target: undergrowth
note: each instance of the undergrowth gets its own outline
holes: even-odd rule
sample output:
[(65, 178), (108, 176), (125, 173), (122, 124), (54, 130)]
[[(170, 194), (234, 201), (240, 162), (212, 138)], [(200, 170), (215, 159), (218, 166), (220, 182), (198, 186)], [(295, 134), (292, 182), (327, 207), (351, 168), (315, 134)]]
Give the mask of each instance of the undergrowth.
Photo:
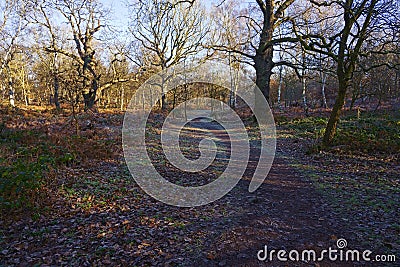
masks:
[(97, 140), (86, 137), (81, 137), (65, 133), (49, 136), (40, 129), (18, 128), (7, 128), (4, 124), (0, 124), (0, 210), (2, 214), (6, 214), (30, 211), (35, 212), (39, 211), (46, 203), (49, 199), (49, 190), (51, 186), (57, 185), (57, 177), (55, 173), (57, 169), (71, 166), (78, 167), (94, 159), (104, 159), (110, 156), (110, 146), (112, 145), (109, 141)]
[[(400, 111), (394, 111), (392, 112), (366, 112), (360, 117), (353, 115), (344, 116), (340, 121), (338, 125), (337, 132), (333, 141), (332, 146), (327, 149), (333, 152), (351, 154), (351, 153), (374, 154), (384, 153), (397, 154), (400, 150)], [(293, 135), (298, 138), (305, 138), (313, 141), (311, 146), (307, 152), (314, 153), (321, 150), (321, 141), (324, 134), (328, 118), (320, 117), (307, 117), (303, 118), (296, 118), (292, 119), (284, 118), (279, 118), (278, 124), (287, 129), (291, 130)]]

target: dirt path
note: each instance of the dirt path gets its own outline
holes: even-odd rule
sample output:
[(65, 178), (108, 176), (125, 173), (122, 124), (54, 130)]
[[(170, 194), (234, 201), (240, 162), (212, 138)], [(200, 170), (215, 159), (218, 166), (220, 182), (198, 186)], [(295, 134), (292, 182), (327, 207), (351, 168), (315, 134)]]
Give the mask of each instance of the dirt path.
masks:
[[(297, 171), (285, 160), (286, 154), (282, 148), (283, 144), (278, 142), (278, 151), (272, 168), (263, 186), (253, 193), (248, 193), (248, 185), (258, 161), (259, 150), (256, 143), (252, 145), (250, 160), (246, 173), (242, 180), (221, 202), (229, 202), (230, 215), (223, 218), (218, 228), (214, 221), (200, 227), (210, 229), (210, 233), (217, 233), (208, 236), (206, 258), (204, 254), (195, 260), (196, 264), (203, 266), (215, 265), (220, 266), (262, 266), (269, 265), (284, 266), (285, 264), (276, 260), (272, 262), (262, 262), (257, 259), (257, 252), (265, 246), (276, 250), (283, 249), (287, 251), (294, 249), (300, 251), (306, 249), (312, 249), (320, 251), (329, 247), (335, 247), (337, 238), (345, 237), (348, 231), (339, 224), (338, 220), (326, 204), (321, 201), (321, 197), (315, 190), (310, 182)], [(190, 124), (191, 127), (205, 128), (210, 130), (216, 138), (221, 139), (220, 145), (224, 146), (228, 143), (226, 134), (218, 124), (205, 121), (196, 121)], [(331, 266), (347, 266), (346, 262), (338, 264), (323, 260), (322, 265), (327, 264)], [(297, 265), (310, 266), (311, 262), (296, 262)]]
[[(63, 174), (74, 178), (74, 182), (64, 185), (53, 208), (56, 210), (53, 215), (43, 216), (35, 220), (24, 220), (5, 225), (0, 242), (0, 265), (54, 265), (90, 266), (95, 265), (146, 266), (353, 266), (353, 264), (325, 262), (317, 264), (310, 262), (283, 263), (278, 261), (262, 262), (257, 259), (257, 252), (267, 245), (269, 249), (280, 249), (291, 250), (314, 249), (318, 251), (335, 246), (337, 238), (350, 238), (353, 234), (341, 224), (336, 215), (322, 199), (307, 179), (288, 164), (284, 140), (278, 140), (278, 152), (269, 176), (263, 185), (251, 195), (248, 191), (248, 184), (257, 159), (257, 147), (253, 147), (249, 166), (245, 176), (231, 192), (220, 200), (205, 206), (193, 208), (179, 208), (166, 205), (155, 200), (148, 196), (132, 181), (121, 155), (113, 161), (99, 162), (91, 168), (65, 170)], [(182, 182), (195, 180), (200, 183), (208, 182), (216, 178), (218, 171), (223, 171), (226, 154), (229, 149), (222, 149), (219, 158), (220, 164), (216, 164), (214, 174), (206, 171), (196, 176), (176, 172), (169, 164), (160, 164), (157, 169), (172, 180)], [(191, 124), (192, 128), (206, 128), (220, 140), (221, 148), (227, 148), (223, 131), (215, 124), (205, 121), (198, 121)], [(196, 143), (201, 135), (195, 138), (188, 136), (184, 137), (188, 143)]]

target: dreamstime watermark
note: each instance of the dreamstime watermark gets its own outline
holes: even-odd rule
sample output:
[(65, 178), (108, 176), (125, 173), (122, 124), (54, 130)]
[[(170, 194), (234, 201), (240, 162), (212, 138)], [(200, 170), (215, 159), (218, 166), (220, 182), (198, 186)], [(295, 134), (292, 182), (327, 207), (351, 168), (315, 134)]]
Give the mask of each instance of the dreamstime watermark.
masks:
[[(197, 97), (179, 105), (169, 113), (162, 126), (161, 137), (162, 151), (170, 163), (182, 171), (196, 173), (208, 167), (216, 159), (217, 147), (214, 138), (203, 139), (199, 144), (200, 158), (193, 160), (187, 158), (181, 153), (179, 138), (181, 131), (190, 120), (206, 117), (219, 123), (229, 136), (230, 146), (230, 157), (226, 169), (216, 180), (203, 186), (185, 187), (169, 182), (154, 167), (147, 153), (146, 140), (146, 126), (149, 122), (149, 115), (156, 104), (172, 89), (185, 87), (196, 91), (196, 86), (187, 86), (195, 84), (206, 84), (230, 90), (235, 90), (235, 94), (249, 107), (257, 120), (260, 132), (261, 140), (260, 154), (257, 166), (249, 186), (249, 192), (255, 191), (264, 181), (271, 167), (274, 158), (276, 146), (274, 118), (268, 104), (258, 88), (251, 79), (242, 72), (235, 70), (236, 83), (235, 89), (231, 88), (232, 82), (232, 71), (228, 65), (208, 62), (197, 66), (190, 66), (182, 64), (169, 68), (149, 78), (135, 93), (129, 104), (125, 114), (122, 134), (123, 142), (124, 156), (131, 175), (142, 189), (149, 195), (158, 200), (171, 205), (183, 207), (192, 207), (208, 204), (224, 196), (238, 183), (246, 169), (249, 161), (250, 147), (249, 138), (243, 122), (236, 112), (221, 100), (205, 97)], [(215, 107), (221, 107), (217, 112)]]
[(336, 241), (336, 248), (330, 247), (319, 252), (311, 249), (302, 251), (294, 250), (286, 251), (288, 250), (273, 250), (275, 249), (268, 250), (268, 246), (264, 245), (264, 249), (259, 250), (257, 254), (257, 259), (261, 261), (272, 261), (276, 258), (278, 261), (285, 262), (289, 261), (298, 262), (300, 261), (305, 262), (320, 262), (325, 260), (334, 261), (340, 261), (353, 262), (357, 261), (374, 262), (396, 262), (396, 256), (391, 254), (385, 255), (371, 255), (374, 253), (370, 250), (361, 251), (354, 249), (346, 249), (347, 245), (346, 239), (341, 238)]

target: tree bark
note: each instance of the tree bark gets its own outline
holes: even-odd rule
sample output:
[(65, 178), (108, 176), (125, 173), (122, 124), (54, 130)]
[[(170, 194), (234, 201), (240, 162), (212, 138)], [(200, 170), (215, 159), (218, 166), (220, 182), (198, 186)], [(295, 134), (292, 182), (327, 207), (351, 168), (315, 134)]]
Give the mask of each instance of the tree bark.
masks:
[(57, 110), (60, 110), (59, 95), (59, 79), (57, 74), (54, 74), (54, 81), (53, 79), (54, 85), (54, 103), (56, 107)]
[(90, 91), (86, 93), (84, 92), (82, 93), (84, 100), (85, 110), (87, 110), (93, 108), (95, 103), (95, 93), (94, 93), (91, 91)]
[(254, 67), (256, 71), (256, 84), (269, 104), (270, 101), (270, 96), (269, 98), (270, 90), (270, 83), (272, 72), (273, 65), (272, 58), (273, 51), (272, 46), (269, 48), (262, 54), (257, 53), (254, 58)]
[(349, 79), (339, 77), (339, 88), (337, 96), (326, 128), (325, 133), (323, 137), (323, 145), (325, 146), (329, 146), (332, 142), (337, 130), (337, 125), (339, 121), (341, 112), (345, 102), (345, 98)]

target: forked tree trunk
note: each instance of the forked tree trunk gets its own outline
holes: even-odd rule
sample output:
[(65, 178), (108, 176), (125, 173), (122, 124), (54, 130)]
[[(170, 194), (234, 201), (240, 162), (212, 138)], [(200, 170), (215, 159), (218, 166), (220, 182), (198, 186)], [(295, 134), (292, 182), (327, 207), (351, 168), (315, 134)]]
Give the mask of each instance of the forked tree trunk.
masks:
[(82, 93), (84, 101), (84, 109), (87, 110), (92, 109), (94, 107), (95, 103), (95, 99), (96, 93), (90, 90), (90, 91)]
[(85, 111), (89, 110), (94, 108), (96, 102), (96, 98), (97, 92), (99, 85), (99, 77), (95, 77), (97, 78), (93, 78), (89, 91), (83, 91), (82, 96), (83, 94), (84, 102), (84, 107)]

